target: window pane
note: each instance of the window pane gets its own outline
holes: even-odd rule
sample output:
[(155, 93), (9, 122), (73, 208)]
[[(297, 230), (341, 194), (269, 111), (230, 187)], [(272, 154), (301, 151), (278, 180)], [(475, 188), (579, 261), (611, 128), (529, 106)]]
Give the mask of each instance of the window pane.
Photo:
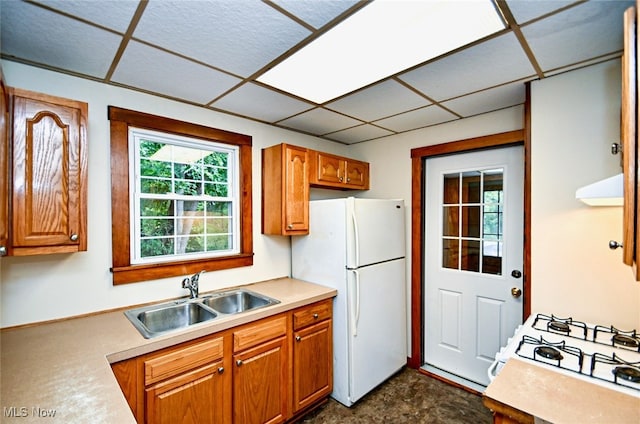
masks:
[(454, 236), (454, 237), (459, 235), (459, 206), (444, 206), (443, 209), (443, 235), (446, 236)]
[(172, 174), (171, 169), (171, 163), (166, 162), (162, 161), (158, 161), (145, 159), (141, 159), (140, 164), (140, 175), (145, 176), (161, 177), (170, 178)]
[(204, 164), (208, 165), (212, 165), (226, 168), (228, 163), (228, 154), (220, 152), (212, 152), (203, 158)]
[(185, 250), (185, 253), (191, 253), (204, 252), (204, 237), (200, 236), (196, 236), (198, 237), (189, 237), (187, 238), (187, 242)]
[(177, 200), (175, 201), (176, 209), (176, 216), (200, 216), (200, 217), (204, 215), (204, 202), (200, 201)]
[(187, 180), (175, 180), (175, 193), (182, 195), (191, 195), (196, 196), (201, 195), (201, 183), (199, 182)]
[(459, 245), (459, 240), (455, 239), (443, 239), (443, 251), (442, 249), (443, 257), (443, 262), (442, 266), (445, 268), (458, 269), (458, 265), (459, 251), (458, 253)]
[(173, 235), (174, 223), (174, 219), (151, 219), (145, 218), (141, 220), (141, 237), (147, 237), (164, 236)]
[(480, 241), (462, 240), (461, 253), (461, 270), (479, 272)]
[(484, 171), (484, 185), (483, 189), (486, 195), (492, 196), (493, 200), (489, 200), (485, 199), (485, 202), (500, 202), (499, 194), (503, 189), (503, 169), (492, 170)]
[(205, 184), (205, 194), (210, 196), (221, 197), (227, 197), (228, 193), (228, 188), (227, 184)]
[(140, 212), (141, 216), (173, 216), (174, 211), (172, 207), (173, 201), (169, 200), (151, 199), (140, 199)]
[(448, 174), (444, 176), (444, 180), (443, 201), (444, 204), (454, 204), (459, 203), (459, 174)]
[(230, 236), (226, 235), (221, 235), (217, 236), (207, 236), (207, 251), (227, 250), (231, 249), (232, 245), (231, 244), (231, 240)]
[(203, 179), (206, 181), (215, 182), (220, 182), (224, 183), (228, 181), (228, 172), (227, 168), (207, 166), (208, 167), (204, 167)]
[(173, 238), (160, 238), (156, 239), (141, 239), (141, 253), (143, 257), (148, 257), (168, 255), (172, 255), (174, 252), (174, 243)]
[(230, 218), (216, 218), (212, 219), (206, 219), (206, 234), (219, 234), (223, 233), (226, 234), (230, 232)]
[(209, 216), (230, 216), (230, 212), (231, 204), (230, 202), (219, 202), (206, 202), (207, 214)]
[(478, 171), (471, 171), (463, 173), (462, 182), (462, 203), (479, 203), (481, 198), (480, 195), (480, 177), (481, 173)]
[(480, 238), (480, 214), (481, 206), (462, 206), (462, 237), (469, 237)]
[(162, 179), (141, 178), (141, 192), (147, 194), (164, 194), (172, 192), (171, 185), (171, 181)]
[(482, 273), (486, 274), (501, 275), (502, 273), (502, 253), (501, 251), (502, 247), (502, 243), (497, 241), (484, 241), (483, 244), (483, 256)]

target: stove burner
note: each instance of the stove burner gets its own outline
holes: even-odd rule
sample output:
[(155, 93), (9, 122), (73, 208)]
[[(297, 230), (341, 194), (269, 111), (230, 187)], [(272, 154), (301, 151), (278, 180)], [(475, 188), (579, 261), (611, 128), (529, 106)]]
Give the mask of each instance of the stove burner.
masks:
[(637, 339), (633, 338), (633, 337), (622, 334), (616, 334), (612, 337), (612, 341), (614, 345), (619, 345), (627, 347), (635, 348), (639, 347), (639, 343)]
[(556, 349), (552, 347), (548, 346), (539, 346), (534, 349), (534, 353), (539, 355), (545, 358), (559, 361), (563, 359), (563, 357), (561, 353)]
[(553, 320), (548, 323), (548, 328), (552, 330), (561, 332), (567, 334), (569, 334), (571, 330), (570, 329), (568, 324), (564, 322), (558, 321)]
[(615, 368), (611, 371), (616, 377), (635, 383), (640, 383), (640, 369), (628, 366), (620, 366)]

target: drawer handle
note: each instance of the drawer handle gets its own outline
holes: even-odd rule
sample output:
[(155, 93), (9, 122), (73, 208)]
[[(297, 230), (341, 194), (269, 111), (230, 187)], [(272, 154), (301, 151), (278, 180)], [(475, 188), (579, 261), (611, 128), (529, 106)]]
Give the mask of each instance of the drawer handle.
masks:
[(242, 360), (238, 360), (237, 359), (236, 364), (238, 367), (242, 365), (243, 364)]
[(318, 319), (319, 317), (320, 316), (316, 313), (314, 313), (313, 316), (314, 319)]
[(220, 374), (224, 373), (224, 367), (219, 367), (218, 369), (218, 373)]
[(300, 336), (296, 336), (295, 339), (298, 343), (299, 342), (301, 341), (301, 337)]
[(75, 233), (70, 235), (70, 240), (75, 242), (76, 241), (77, 241), (79, 237), (77, 233), (76, 235)]

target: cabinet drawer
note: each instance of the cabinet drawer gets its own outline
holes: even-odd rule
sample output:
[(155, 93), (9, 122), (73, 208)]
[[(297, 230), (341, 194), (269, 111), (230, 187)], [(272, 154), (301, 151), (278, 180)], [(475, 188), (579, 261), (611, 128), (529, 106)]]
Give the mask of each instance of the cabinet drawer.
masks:
[(293, 313), (293, 321), (294, 329), (297, 330), (311, 324), (330, 318), (332, 314), (332, 300), (328, 300), (305, 307), (298, 310)]
[(218, 338), (197, 343), (190, 346), (178, 349), (144, 361), (144, 372), (145, 386), (189, 370), (217, 360), (223, 358), (223, 337)]
[(278, 317), (280, 318), (273, 319), (256, 324), (251, 325), (234, 332), (233, 337), (233, 350), (236, 352), (245, 349), (286, 334), (287, 326), (287, 321), (286, 317)]

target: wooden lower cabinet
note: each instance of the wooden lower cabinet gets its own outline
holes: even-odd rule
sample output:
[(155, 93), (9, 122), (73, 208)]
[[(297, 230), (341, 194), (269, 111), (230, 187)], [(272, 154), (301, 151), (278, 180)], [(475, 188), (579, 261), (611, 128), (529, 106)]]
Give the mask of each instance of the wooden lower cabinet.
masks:
[(326, 300), (233, 328), (199, 339), (127, 360), (112, 364), (113, 371), (138, 423), (183, 423), (248, 424), (279, 423), (294, 420), (321, 403), (332, 392), (332, 300)]
[(151, 386), (145, 389), (145, 400), (146, 422), (168, 424), (180, 423), (184, 424), (225, 423), (229, 422), (226, 416), (224, 399), (228, 390), (225, 386), (225, 380), (222, 375), (224, 371), (223, 362), (219, 362), (203, 367)]

